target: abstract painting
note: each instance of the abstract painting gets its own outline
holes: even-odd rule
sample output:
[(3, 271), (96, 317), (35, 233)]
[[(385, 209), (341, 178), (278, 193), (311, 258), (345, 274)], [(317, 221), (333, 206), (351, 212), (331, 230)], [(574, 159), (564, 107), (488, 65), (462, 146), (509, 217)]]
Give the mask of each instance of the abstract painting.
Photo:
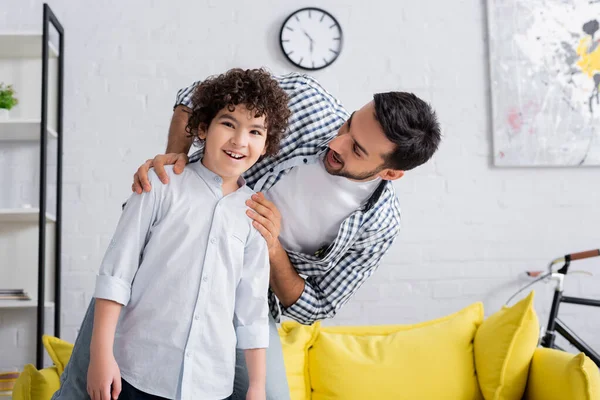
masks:
[(487, 0), (488, 24), (494, 154), (494, 161), (496, 166), (600, 166), (600, 0)]

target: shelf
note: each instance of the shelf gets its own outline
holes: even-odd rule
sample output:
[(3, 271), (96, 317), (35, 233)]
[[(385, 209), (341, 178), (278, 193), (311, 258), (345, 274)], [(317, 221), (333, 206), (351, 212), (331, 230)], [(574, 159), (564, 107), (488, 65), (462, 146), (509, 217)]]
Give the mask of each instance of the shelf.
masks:
[[(42, 34), (34, 33), (0, 33), (0, 59), (31, 58), (42, 58)], [(58, 51), (54, 45), (50, 41), (49, 46), (49, 58), (58, 58)]]
[[(15, 208), (13, 209), (0, 209), (0, 222), (33, 222), (37, 223), (39, 216), (39, 208)], [(46, 215), (46, 222), (55, 222), (56, 220), (55, 216), (47, 212)]]
[[(40, 121), (30, 120), (5, 120), (0, 122), (0, 141), (39, 141), (40, 137)], [(58, 138), (58, 135), (54, 129), (48, 128), (48, 139), (54, 139)]]
[[(37, 300), (0, 300), (0, 309), (13, 308), (33, 308), (37, 307)], [(45, 304), (45, 308), (54, 308), (54, 302), (46, 301)]]

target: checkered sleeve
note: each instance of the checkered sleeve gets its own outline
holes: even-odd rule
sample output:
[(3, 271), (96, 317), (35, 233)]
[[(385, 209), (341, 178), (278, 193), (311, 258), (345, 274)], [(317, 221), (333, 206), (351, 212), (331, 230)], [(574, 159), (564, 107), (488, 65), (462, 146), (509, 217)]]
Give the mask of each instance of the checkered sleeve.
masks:
[(197, 81), (188, 86), (181, 89), (177, 92), (175, 104), (174, 104), (173, 108), (175, 108), (179, 105), (183, 105), (189, 108), (192, 108), (192, 97), (195, 87), (203, 81)]
[(358, 239), (341, 259), (335, 261), (334, 265), (324, 274), (320, 275), (308, 276), (305, 281), (305, 288), (299, 299), (289, 307), (281, 307), (282, 314), (290, 317), (303, 324), (309, 325), (318, 320), (333, 318), (341, 308), (373, 273), (378, 267), (383, 256), (393, 243), (399, 232), (399, 223), (391, 223), (379, 230)]

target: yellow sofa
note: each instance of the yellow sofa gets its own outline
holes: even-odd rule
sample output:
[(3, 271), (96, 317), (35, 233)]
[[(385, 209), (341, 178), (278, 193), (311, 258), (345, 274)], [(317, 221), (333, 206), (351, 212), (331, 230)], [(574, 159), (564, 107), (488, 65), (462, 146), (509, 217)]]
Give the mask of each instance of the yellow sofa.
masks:
[[(326, 327), (318, 323), (309, 326), (287, 321), (282, 324), (279, 332), (283, 347), (285, 364), (292, 400), (363, 400), (368, 399), (387, 400), (600, 400), (600, 373), (597, 366), (582, 353), (577, 355), (538, 347), (539, 325), (533, 306), (533, 292), (512, 307), (506, 307), (484, 320), (483, 304), (476, 303), (445, 317), (412, 325), (357, 326)], [(47, 400), (58, 389), (60, 376), (72, 352), (72, 344), (46, 335), (43, 342), (55, 366), (38, 371), (31, 365), (26, 366), (15, 385), (13, 400)]]

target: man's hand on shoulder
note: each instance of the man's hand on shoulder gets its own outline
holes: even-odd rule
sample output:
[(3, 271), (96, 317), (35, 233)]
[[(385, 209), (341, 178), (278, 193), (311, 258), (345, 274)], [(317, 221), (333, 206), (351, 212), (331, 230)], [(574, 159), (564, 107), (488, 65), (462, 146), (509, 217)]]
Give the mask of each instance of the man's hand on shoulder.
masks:
[(251, 209), (247, 210), (247, 214), (253, 221), (253, 226), (259, 231), (266, 241), (269, 249), (270, 257), (282, 247), (278, 239), (279, 237), (281, 226), (281, 215), (278, 209), (271, 201), (267, 200), (263, 193), (259, 192), (251, 196), (251, 199), (247, 200), (246, 203)]
[(149, 192), (151, 189), (151, 185), (148, 178), (148, 172), (150, 168), (154, 168), (156, 174), (163, 184), (167, 184), (169, 179), (164, 167), (166, 165), (174, 165), (173, 170), (175, 174), (179, 174), (183, 172), (185, 166), (189, 161), (188, 156), (184, 153), (169, 153), (155, 156), (154, 159), (148, 159), (145, 163), (140, 166), (134, 176), (134, 180), (132, 186), (132, 191), (141, 195), (142, 191)]

